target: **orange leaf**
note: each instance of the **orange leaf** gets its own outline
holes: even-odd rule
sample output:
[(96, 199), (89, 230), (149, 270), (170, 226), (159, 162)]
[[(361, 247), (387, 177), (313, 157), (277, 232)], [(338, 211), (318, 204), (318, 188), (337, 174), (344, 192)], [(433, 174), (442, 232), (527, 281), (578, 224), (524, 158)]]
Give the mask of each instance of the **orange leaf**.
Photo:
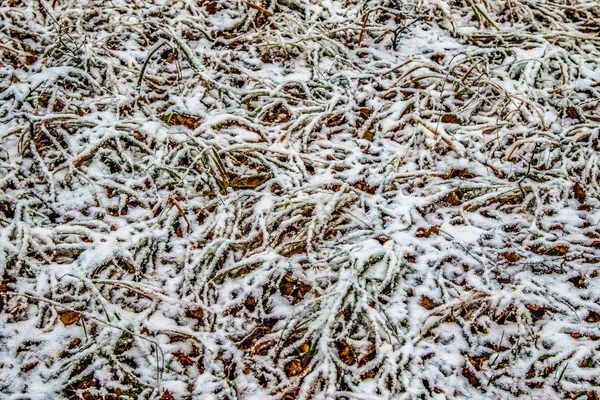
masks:
[(60, 318), (61, 322), (65, 325), (70, 325), (74, 324), (78, 322), (81, 316), (81, 314), (75, 311), (67, 311), (69, 312), (61, 313)]

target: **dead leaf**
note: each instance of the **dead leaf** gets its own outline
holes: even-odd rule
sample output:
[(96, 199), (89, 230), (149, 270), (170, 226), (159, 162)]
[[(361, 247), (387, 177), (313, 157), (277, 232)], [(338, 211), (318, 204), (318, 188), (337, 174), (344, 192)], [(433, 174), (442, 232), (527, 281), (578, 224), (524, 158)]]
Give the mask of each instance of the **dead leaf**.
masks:
[(535, 304), (526, 304), (526, 307), (530, 312), (535, 319), (538, 320), (542, 319), (546, 312), (546, 308), (542, 306)]
[(372, 186), (363, 181), (356, 182), (353, 186), (359, 190), (370, 194), (375, 194), (376, 192), (379, 188), (379, 186)]
[(332, 115), (326, 118), (325, 123), (326, 127), (332, 127), (341, 125), (345, 123), (346, 119), (344, 115), (343, 114), (339, 114), (337, 115)]
[(421, 227), (416, 230), (416, 237), (421, 238), (428, 238), (432, 235), (437, 235), (440, 233), (439, 226), (435, 225), (428, 229)]
[(600, 314), (597, 312), (589, 310), (588, 315), (585, 319), (586, 322), (591, 323), (595, 323), (600, 322)]
[(507, 260), (508, 262), (513, 263), (517, 262), (521, 259), (520, 258), (516, 253), (512, 252), (506, 252), (508, 253), (503, 253), (501, 256)]
[(585, 203), (586, 195), (584, 189), (577, 183), (575, 183), (572, 188), (572, 191), (575, 198), (576, 199), (581, 203)]
[(580, 120), (581, 118), (579, 111), (574, 107), (572, 106), (570, 106), (566, 108), (566, 112), (569, 117), (575, 119)]
[(171, 394), (169, 391), (165, 391), (160, 398), (160, 400), (175, 400), (175, 399)]
[(163, 114), (159, 115), (159, 119), (160, 119), (168, 125), (173, 126), (184, 126), (187, 128), (192, 130), (197, 128), (200, 124), (200, 118), (192, 115), (177, 112), (173, 111), (168, 114)]
[(551, 247), (543, 251), (542, 255), (555, 256), (563, 256), (568, 252), (569, 248), (567, 245), (557, 245), (552, 247)]
[(363, 133), (363, 137), (362, 138), (364, 139), (372, 142), (374, 139), (374, 132), (369, 129), (368, 129)]
[(595, 363), (592, 357), (587, 357), (586, 359), (582, 360), (582, 361), (579, 366), (581, 368), (593, 368), (595, 367)]
[(462, 374), (468, 381), (471, 386), (478, 387), (480, 386), (480, 381), (476, 374), (471, 370), (469, 366), (465, 363), (465, 364), (462, 369)]
[(301, 361), (297, 359), (293, 359), (284, 366), (284, 371), (287, 377), (291, 377), (299, 375), (303, 372), (303, 369)]
[(569, 279), (567, 280), (570, 282), (577, 288), (582, 289), (586, 287), (586, 283), (584, 279), (581, 275), (580, 275)]
[(442, 201), (447, 203), (452, 206), (458, 206), (458, 205), (462, 204), (462, 202), (460, 198), (456, 193), (457, 192), (451, 192), (443, 198), (441, 199)]
[(447, 174), (443, 176), (443, 179), (447, 180), (448, 179), (456, 178), (457, 177), (464, 180), (465, 179), (471, 179), (475, 177), (475, 175), (466, 169), (451, 169)]
[(443, 61), (445, 57), (445, 55), (440, 53), (437, 53), (430, 56), (430, 58), (431, 60), (440, 65), (443, 65)]
[(191, 358), (183, 353), (179, 351), (172, 353), (175, 358), (184, 366), (189, 366), (193, 364), (193, 362)]
[(212, 2), (208, 2), (205, 6), (206, 11), (211, 15), (213, 15), (220, 11), (222, 8), (222, 6), (216, 1), (210, 1)]
[(263, 122), (271, 124), (276, 124), (289, 122), (292, 116), (292, 115), (288, 108), (281, 104), (277, 104), (266, 112), (262, 118)]
[(438, 306), (433, 300), (426, 296), (422, 296), (421, 299), (420, 305), (424, 308), (428, 310), (431, 310), (437, 307)]
[(344, 364), (348, 365), (352, 365), (356, 362), (355, 358), (354, 353), (349, 345), (343, 340), (334, 342), (336, 346), (339, 358)]
[(379, 243), (383, 245), (384, 244), (389, 241), (389, 237), (388, 237), (381, 235), (376, 238), (376, 239)]
[(445, 123), (456, 124), (461, 124), (462, 122), (462, 120), (457, 115), (453, 114), (444, 114), (441, 119), (441, 122)]
[(81, 316), (81, 314), (75, 311), (67, 311), (67, 312), (60, 314), (60, 319), (63, 324), (68, 326), (74, 324), (78, 322)]
[(293, 298), (293, 304), (295, 304), (303, 299), (305, 294), (311, 289), (311, 286), (298, 280), (294, 279), (292, 273), (288, 272), (283, 278), (281, 282), (279, 287), (281, 293), (285, 296), (289, 296)]
[(470, 357), (469, 355), (468, 359), (469, 361), (477, 371), (480, 371), (483, 367), (484, 362), (490, 357), (486, 356), (482, 356)]
[(195, 309), (187, 310), (185, 314), (186, 314), (186, 317), (198, 320), (200, 321), (203, 320), (204, 316), (204, 311), (202, 308), (199, 308)]

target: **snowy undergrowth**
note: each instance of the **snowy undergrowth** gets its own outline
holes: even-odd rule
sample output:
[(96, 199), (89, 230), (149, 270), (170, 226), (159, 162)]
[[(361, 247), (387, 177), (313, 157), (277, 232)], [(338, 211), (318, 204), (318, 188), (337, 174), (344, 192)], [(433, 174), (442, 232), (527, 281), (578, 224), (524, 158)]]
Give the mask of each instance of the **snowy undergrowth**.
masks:
[(0, 314), (0, 393), (6, 398), (280, 399), (481, 398), (597, 398), (600, 384), (599, 334), (600, 252), (598, 158), (600, 67), (599, 39), (600, 5), (593, 1), (313, 1), (303, 0), (223, 1), (8, 1), (0, 3), (0, 136)]

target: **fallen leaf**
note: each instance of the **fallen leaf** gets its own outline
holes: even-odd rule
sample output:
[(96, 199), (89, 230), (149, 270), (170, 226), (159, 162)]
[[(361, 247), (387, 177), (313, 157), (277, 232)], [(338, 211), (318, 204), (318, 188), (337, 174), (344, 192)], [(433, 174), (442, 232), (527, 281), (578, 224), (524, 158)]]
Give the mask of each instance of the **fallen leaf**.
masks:
[(575, 198), (576, 199), (581, 203), (585, 203), (586, 195), (584, 189), (577, 183), (575, 183), (572, 188), (572, 191)]
[(586, 285), (585, 281), (583, 277), (579, 275), (569, 279), (567, 280), (570, 282), (577, 288), (581, 289), (586, 287)]
[(570, 248), (566, 245), (557, 245), (552, 247), (551, 247), (543, 251), (542, 255), (555, 256), (562, 256), (566, 254)]
[(586, 322), (591, 323), (595, 323), (600, 322), (600, 314), (597, 312), (589, 310), (588, 315), (585, 319)]
[(60, 318), (61, 322), (65, 325), (70, 325), (74, 324), (78, 322), (81, 316), (81, 314), (77, 312), (73, 311), (70, 311), (60, 314)]
[(422, 296), (421, 299), (420, 305), (424, 308), (428, 310), (431, 310), (437, 307), (437, 305), (433, 300), (426, 296)]
[(349, 345), (343, 340), (334, 342), (336, 346), (339, 358), (344, 364), (349, 365), (354, 365), (355, 361), (354, 353)]
[(475, 177), (475, 175), (466, 169), (451, 169), (447, 174), (443, 176), (443, 179), (449, 179), (458, 177), (459, 178), (464, 180), (465, 179), (471, 179)]
[(430, 56), (430, 59), (440, 65), (443, 65), (443, 60), (445, 57), (445, 55), (443, 54), (437, 53)]
[(572, 106), (570, 106), (566, 108), (566, 112), (569, 117), (575, 119), (580, 120), (581, 118), (579, 111), (574, 107)]
[(438, 235), (440, 231), (439, 226), (435, 225), (428, 229), (421, 227), (416, 230), (416, 236), (419, 238), (428, 238), (432, 235)]
[(169, 391), (165, 391), (160, 398), (160, 400), (175, 400), (175, 399), (171, 394)]
[(287, 363), (284, 367), (284, 371), (287, 377), (291, 377), (296, 376), (302, 373), (303, 371), (301, 360), (295, 359)]
[(193, 362), (191, 358), (183, 353), (179, 351), (175, 352), (174, 351), (173, 356), (184, 366), (189, 366), (193, 364)]
[(480, 381), (476, 374), (470, 368), (465, 362), (465, 364), (462, 370), (462, 374), (468, 381), (471, 385), (471, 386), (478, 387), (480, 386)]
[(514, 263), (520, 260), (520, 258), (516, 253), (512, 252), (506, 252), (508, 253), (503, 253), (501, 256), (511, 263)]
[(477, 371), (480, 371), (483, 367), (484, 362), (490, 357), (484, 356), (468, 357), (468, 358), (469, 361)]
[(446, 123), (455, 124), (459, 124), (462, 122), (460, 118), (454, 114), (444, 114), (441, 119), (441, 122)]
[(187, 310), (185, 314), (186, 314), (186, 317), (198, 320), (202, 320), (204, 317), (204, 312), (202, 308), (199, 308), (195, 309)]
[(546, 308), (542, 306), (535, 304), (527, 304), (526, 307), (530, 312), (535, 319), (537, 320), (542, 319), (546, 312)]

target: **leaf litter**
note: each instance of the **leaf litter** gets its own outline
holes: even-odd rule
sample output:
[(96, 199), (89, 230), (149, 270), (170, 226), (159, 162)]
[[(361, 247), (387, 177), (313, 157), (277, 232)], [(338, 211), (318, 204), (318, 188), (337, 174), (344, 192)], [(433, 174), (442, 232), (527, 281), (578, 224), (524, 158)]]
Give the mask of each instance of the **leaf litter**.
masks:
[(600, 256), (599, 172), (600, 4), (588, 0), (530, 1), (263, 0), (259, 1), (9, 1), (0, 5), (0, 279), (0, 392), (7, 398), (283, 399), (378, 398), (599, 398)]

